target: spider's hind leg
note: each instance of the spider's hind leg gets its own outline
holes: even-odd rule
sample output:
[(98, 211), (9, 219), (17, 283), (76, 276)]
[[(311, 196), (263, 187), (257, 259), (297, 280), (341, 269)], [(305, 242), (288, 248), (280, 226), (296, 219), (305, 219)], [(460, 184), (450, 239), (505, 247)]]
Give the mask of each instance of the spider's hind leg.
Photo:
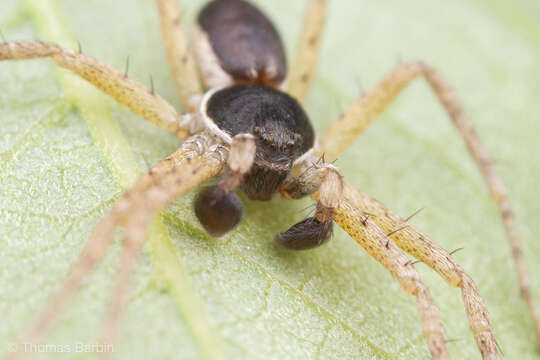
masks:
[(189, 48), (182, 22), (183, 13), (178, 4), (178, 0), (156, 0), (156, 3), (159, 15), (163, 40), (168, 60), (175, 82), (177, 89), (185, 109), (190, 112), (196, 111), (198, 107), (198, 103), (202, 94), (202, 87), (199, 78), (194, 58)]
[(321, 40), (327, 13), (327, 0), (308, 0), (304, 21), (300, 36), (297, 44), (295, 58), (291, 68), (289, 76), (287, 80), (288, 84), (287, 91), (292, 97), (296, 98), (299, 102), (303, 102), (308, 92), (315, 70), (318, 58)]

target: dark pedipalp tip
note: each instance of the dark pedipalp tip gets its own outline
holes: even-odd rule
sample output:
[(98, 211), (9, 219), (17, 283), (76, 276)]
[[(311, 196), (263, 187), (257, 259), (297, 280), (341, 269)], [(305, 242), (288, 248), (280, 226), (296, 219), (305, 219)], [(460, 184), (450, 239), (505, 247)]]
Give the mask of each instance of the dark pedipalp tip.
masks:
[(214, 237), (218, 237), (222, 236), (236, 227), (239, 223), (242, 217), (243, 211), (243, 206), (239, 197), (234, 193), (225, 190), (218, 185), (202, 189), (195, 199), (194, 207), (197, 218), (208, 234)]
[(274, 239), (277, 245), (284, 249), (291, 250), (308, 250), (320, 246), (329, 240), (332, 234), (332, 221), (324, 222), (320, 222), (316, 217), (310, 217), (294, 225), (286, 231), (276, 234)]

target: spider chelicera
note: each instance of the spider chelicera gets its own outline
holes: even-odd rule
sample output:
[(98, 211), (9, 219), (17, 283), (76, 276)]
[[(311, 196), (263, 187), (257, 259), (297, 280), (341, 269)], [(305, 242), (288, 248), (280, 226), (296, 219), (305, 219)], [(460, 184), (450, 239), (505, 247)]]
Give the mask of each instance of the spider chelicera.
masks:
[[(259, 10), (241, 0), (218, 0), (210, 2), (200, 13), (195, 31), (198, 69), (185, 40), (176, 0), (157, 0), (165, 46), (174, 77), (187, 113), (181, 116), (162, 98), (125, 75), (83, 54), (38, 41), (7, 42), (0, 45), (0, 60), (10, 60), (49, 57), (58, 65), (71, 70), (147, 120), (186, 139), (181, 148), (159, 163), (122, 197), (96, 226), (80, 258), (58, 293), (54, 294), (42, 315), (21, 341), (35, 342), (59, 314), (62, 307), (102, 257), (117, 228), (124, 228), (124, 258), (127, 266), (121, 268), (118, 281), (126, 285), (133, 272), (133, 262), (140, 250), (152, 215), (162, 209), (171, 201), (218, 175), (218, 184), (201, 189), (195, 201), (195, 213), (208, 234), (220, 236), (232, 230), (242, 218), (242, 203), (234, 191), (241, 190), (252, 200), (268, 200), (277, 192), (289, 200), (310, 196), (316, 201), (316, 214), (276, 235), (275, 241), (285, 249), (302, 250), (317, 246), (329, 240), (334, 221), (347, 232), (393, 275), (404, 291), (416, 297), (426, 340), (433, 359), (449, 358), (438, 309), (405, 253), (409, 253), (438, 272), (449, 285), (461, 288), (471, 327), (483, 357), (487, 359), (500, 359), (487, 310), (474, 283), (448, 252), (375, 200), (347, 185), (336, 167), (330, 162), (362, 132), (413, 79), (423, 76), (430, 85), (462, 135), (499, 205), (514, 250), (523, 296), (531, 304), (512, 213), (504, 186), (453, 90), (437, 71), (427, 64), (416, 61), (402, 63), (346, 110), (319, 144), (301, 104), (307, 92), (314, 71), (327, 3), (322, 0), (309, 1), (295, 61), (288, 73), (281, 41), (272, 24)], [(125, 300), (119, 291), (114, 293), (105, 338), (114, 338), (118, 316)], [(205, 88), (210, 90), (205, 93), (199, 79), (199, 71)]]

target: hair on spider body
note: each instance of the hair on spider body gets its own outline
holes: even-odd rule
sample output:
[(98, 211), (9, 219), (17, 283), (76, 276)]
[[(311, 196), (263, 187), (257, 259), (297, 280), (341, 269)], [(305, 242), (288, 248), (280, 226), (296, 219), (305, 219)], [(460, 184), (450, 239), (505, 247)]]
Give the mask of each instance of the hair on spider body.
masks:
[(314, 144), (314, 132), (307, 116), (298, 102), (283, 92), (267, 87), (255, 85), (238, 85), (223, 89), (212, 94), (208, 101), (203, 103), (206, 120), (210, 122), (227, 135), (231, 137), (243, 133), (252, 134), (255, 138), (256, 150), (255, 161), (251, 169), (246, 175), (242, 184), (241, 188), (251, 200), (269, 200), (286, 178), (290, 171), (295, 160), (312, 148)]

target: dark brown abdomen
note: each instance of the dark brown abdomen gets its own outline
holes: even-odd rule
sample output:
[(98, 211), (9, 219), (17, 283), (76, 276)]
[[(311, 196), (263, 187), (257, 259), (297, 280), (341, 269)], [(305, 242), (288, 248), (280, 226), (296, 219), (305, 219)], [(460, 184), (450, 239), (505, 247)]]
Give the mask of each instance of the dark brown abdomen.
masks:
[(273, 25), (265, 15), (259, 10), (245, 1), (239, 0), (214, 0), (203, 9), (198, 18), (199, 25), (208, 38), (213, 51), (217, 58), (222, 69), (238, 83), (247, 83), (278, 87), (284, 80), (286, 76), (286, 58), (280, 37)]

